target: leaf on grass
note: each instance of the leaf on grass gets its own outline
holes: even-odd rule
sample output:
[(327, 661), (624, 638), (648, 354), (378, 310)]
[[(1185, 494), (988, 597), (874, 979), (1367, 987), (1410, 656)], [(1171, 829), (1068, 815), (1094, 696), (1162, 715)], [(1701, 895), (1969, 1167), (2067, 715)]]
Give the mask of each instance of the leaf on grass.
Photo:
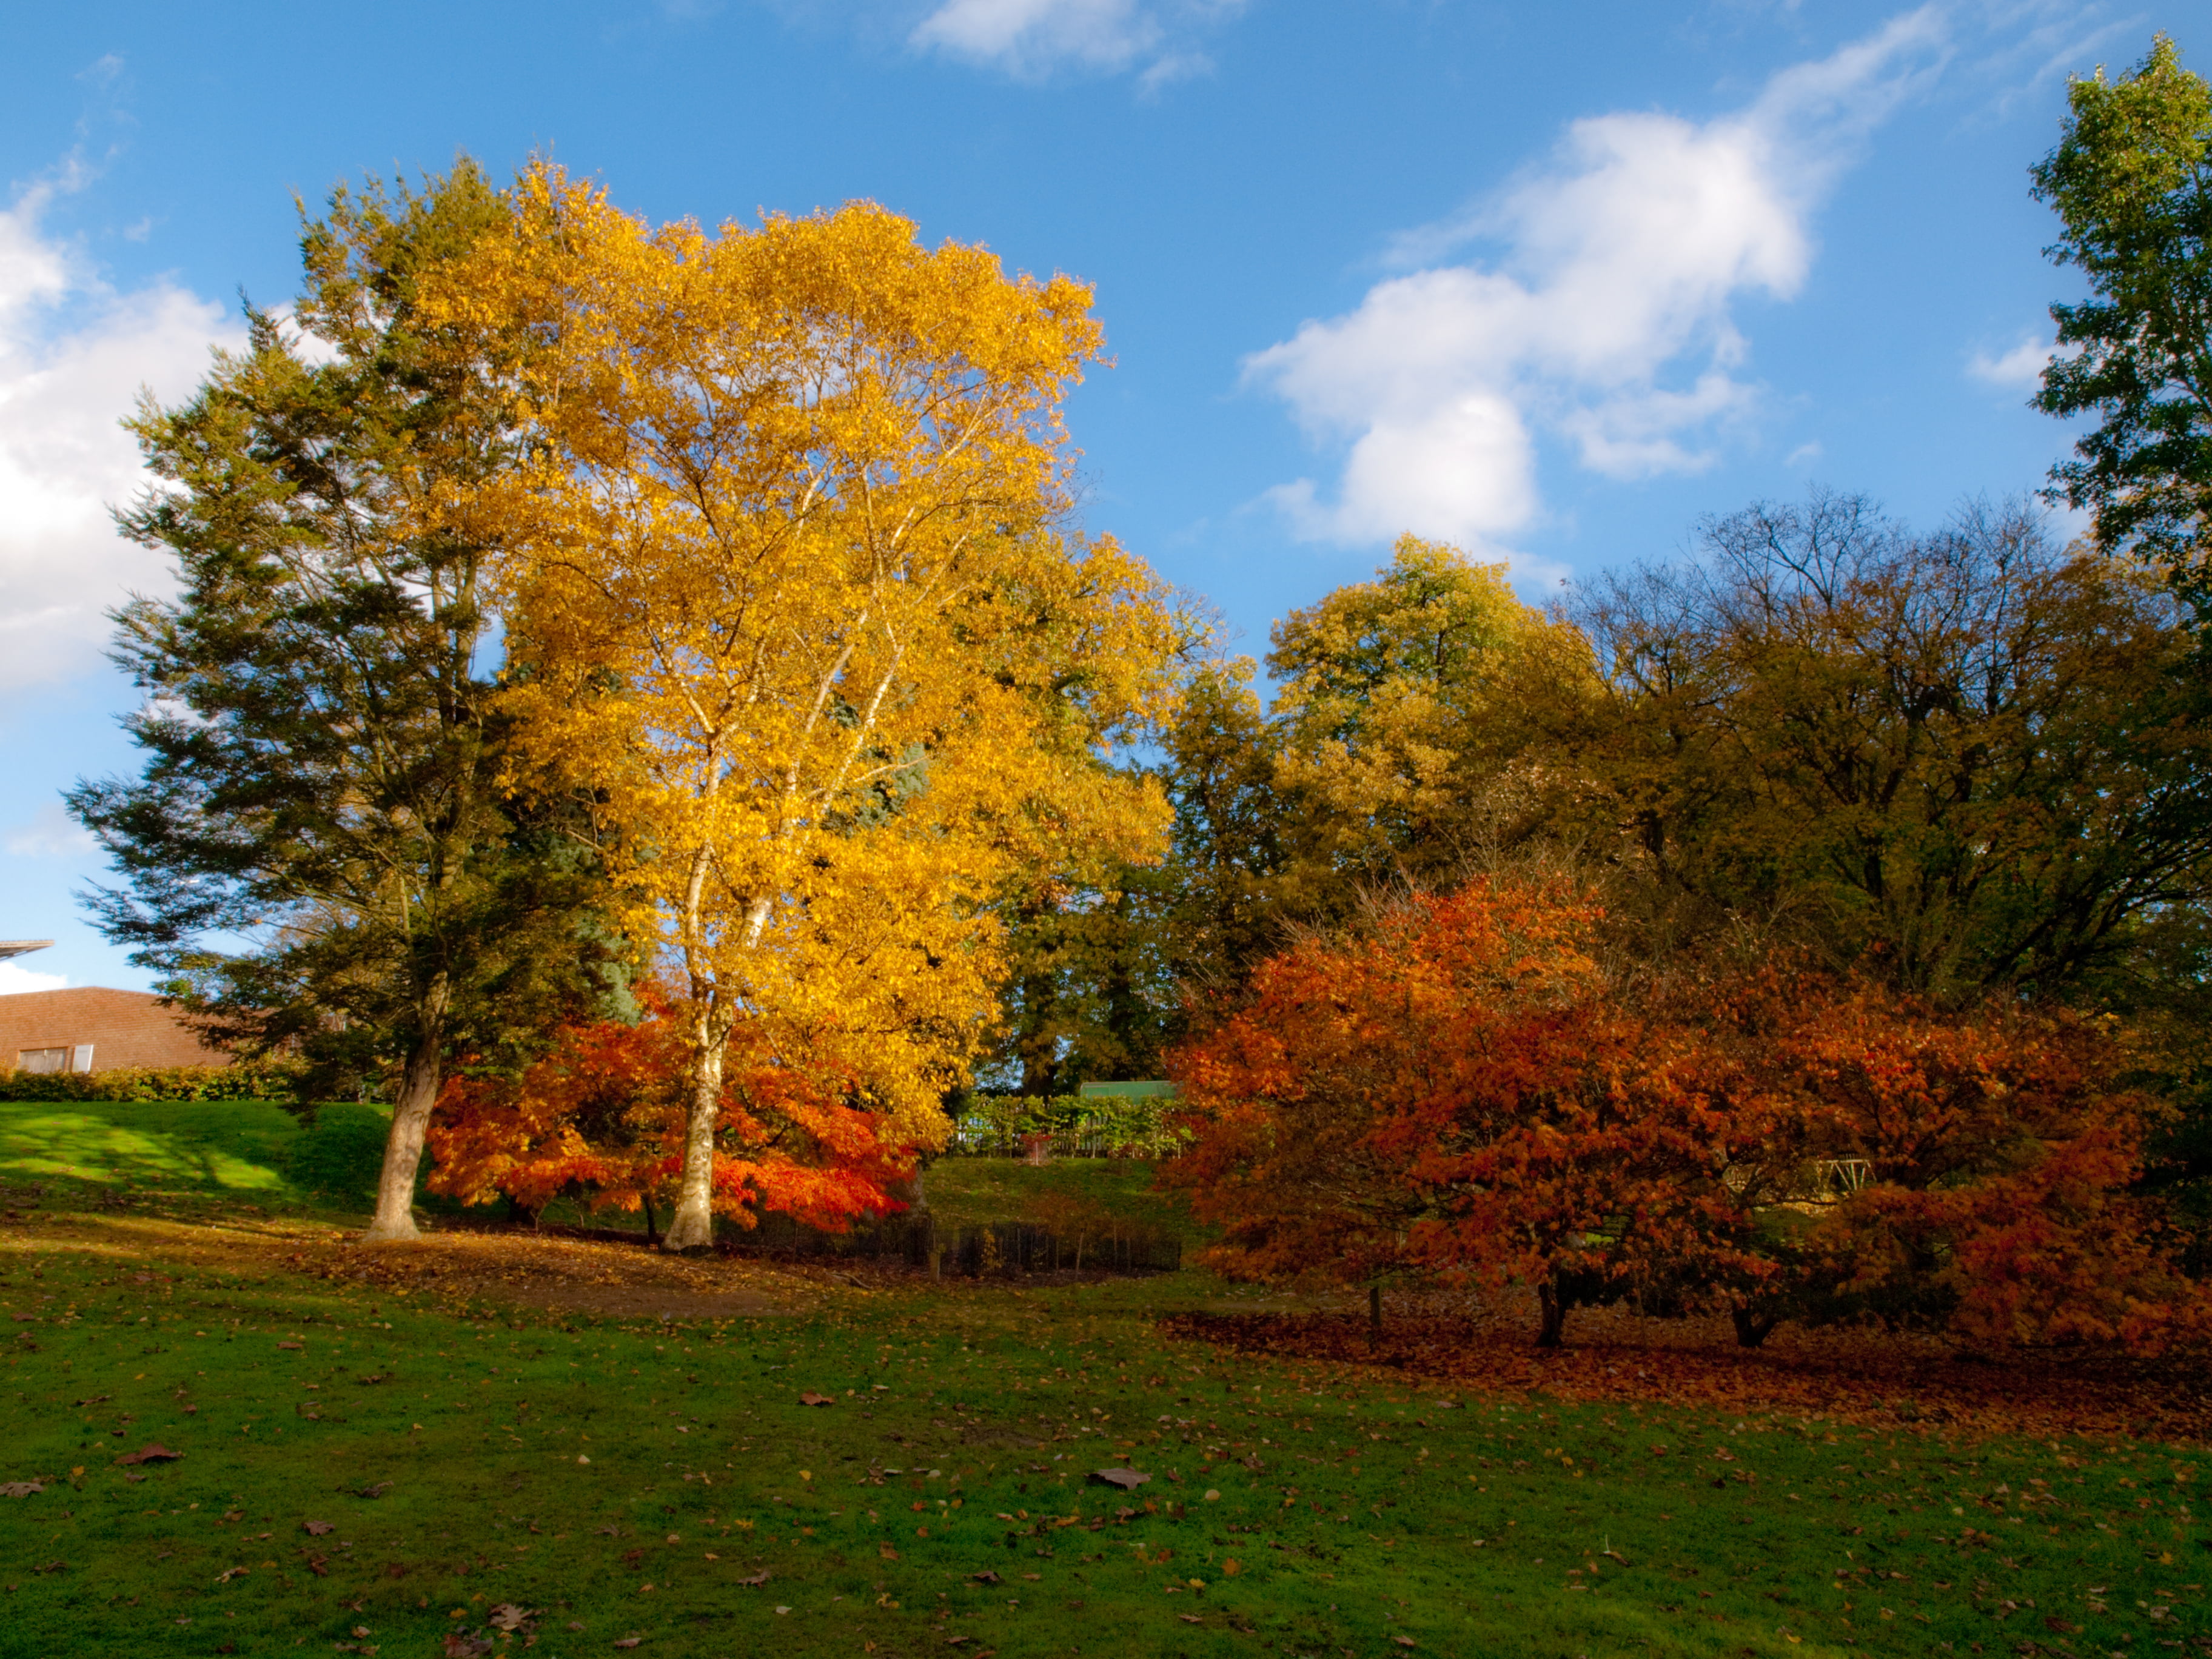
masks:
[(536, 1612), (510, 1602), (495, 1605), (487, 1614), (489, 1624), (499, 1630), (511, 1632), (522, 1630), (537, 1616)]
[(19, 1498), (40, 1494), (44, 1490), (43, 1483), (33, 1481), (19, 1481), (0, 1484), (0, 1497)]
[(238, 1565), (226, 1570), (216, 1577), (215, 1582), (219, 1585), (247, 1574), (250, 1569), (243, 1565)]
[(1116, 1468), (1093, 1471), (1089, 1478), (1092, 1482), (1111, 1486), (1124, 1490), (1132, 1490), (1151, 1480), (1151, 1475), (1125, 1468)]
[(276, 1346), (281, 1351), (286, 1351), (304, 1352), (304, 1344), (292, 1341), (280, 1341)]
[(754, 1575), (738, 1577), (735, 1582), (740, 1585), (750, 1587), (758, 1587), (765, 1585), (769, 1580), (770, 1575), (768, 1570), (763, 1569)]
[(829, 1396), (810, 1390), (803, 1393), (799, 1397), (799, 1403), (810, 1407), (826, 1407), (835, 1403), (834, 1400)]
[(319, 1536), (326, 1534), (334, 1529), (334, 1524), (317, 1520), (310, 1519), (303, 1522), (303, 1529), (311, 1535)]
[(887, 1560), (896, 1560), (899, 1559), (898, 1552), (887, 1541), (879, 1541), (878, 1547), (880, 1559)]
[(120, 1465), (126, 1465), (180, 1461), (184, 1454), (168, 1449), (158, 1443), (153, 1443), (136, 1452), (125, 1454), (115, 1461)]
[(380, 1498), (393, 1484), (387, 1480), (358, 1490), (356, 1495), (363, 1498), (373, 1499)]
[(470, 1636), (461, 1632), (448, 1632), (444, 1638), (443, 1654), (449, 1659), (479, 1659), (492, 1652), (495, 1644), (489, 1638)]
[(1002, 1582), (1000, 1576), (993, 1570), (985, 1570), (971, 1575), (972, 1579), (978, 1583), (994, 1585)]
[(1201, 1616), (1185, 1613), (1177, 1615), (1183, 1622), (1195, 1625), (1202, 1622)]
[(611, 1644), (617, 1649), (634, 1649), (640, 1645), (641, 1638), (637, 1636), (617, 1639)]
[(1402, 1635), (1397, 1635), (1393, 1638), (1394, 1642), (1401, 1646), (1411, 1648), (1418, 1645), (1414, 1639)]

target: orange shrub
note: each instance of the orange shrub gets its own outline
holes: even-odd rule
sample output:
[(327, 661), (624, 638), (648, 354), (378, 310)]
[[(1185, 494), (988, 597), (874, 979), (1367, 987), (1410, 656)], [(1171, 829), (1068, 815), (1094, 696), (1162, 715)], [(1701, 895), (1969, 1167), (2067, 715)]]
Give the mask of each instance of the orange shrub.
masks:
[(1875, 1317), (1939, 1326), (1984, 1341), (2117, 1340), (2148, 1346), (2203, 1326), (2203, 1296), (2172, 1268), (2151, 1205), (2131, 1194), (2154, 1103), (2112, 1085), (2120, 1066), (2112, 1040), (2081, 1018), (1992, 1005), (1946, 1016), (1884, 991), (1769, 963), (1750, 971), (1626, 982), (1599, 967), (1594, 900), (1565, 883), (1480, 883), (1453, 896), (1404, 900), (1346, 941), (1310, 941), (1263, 964), (1246, 1001), (1174, 1056), (1194, 1148), (1166, 1174), (1223, 1232), (1212, 1261), (1231, 1275), (1356, 1280), (1400, 1271), (1534, 1286), (1542, 1314), (1539, 1342), (1555, 1345), (1574, 1304), (1635, 1293), (1650, 1308), (1723, 1310), (1753, 1346), (1783, 1317)]
[[(563, 1193), (629, 1211), (672, 1187), (683, 1165), (688, 1054), (680, 1024), (668, 1017), (659, 995), (647, 994), (647, 1018), (635, 1025), (608, 1022), (562, 1027), (545, 1055), (517, 1076), (456, 1077), (446, 1084), (428, 1138), (436, 1160), (429, 1189), (472, 1203), (502, 1195), (533, 1212)], [(848, 1079), (803, 1073), (783, 1065), (741, 1025), (732, 1039), (713, 1170), (715, 1211), (748, 1228), (764, 1209), (787, 1213), (809, 1224), (840, 1231), (855, 1218), (903, 1208), (889, 1190), (912, 1173), (911, 1153), (881, 1143), (875, 1115), (850, 1104)]]

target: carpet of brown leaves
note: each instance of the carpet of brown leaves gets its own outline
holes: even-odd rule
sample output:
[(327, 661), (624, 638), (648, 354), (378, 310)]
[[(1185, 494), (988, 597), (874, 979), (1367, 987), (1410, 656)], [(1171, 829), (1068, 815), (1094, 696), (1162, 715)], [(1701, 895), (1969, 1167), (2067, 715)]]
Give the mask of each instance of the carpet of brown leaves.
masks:
[(364, 1246), (339, 1226), (293, 1218), (182, 1223), (142, 1217), (49, 1216), (7, 1230), (3, 1243), (15, 1248), (76, 1249), (250, 1273), (290, 1273), (403, 1297), (419, 1296), (441, 1303), (494, 1302), (549, 1314), (645, 1319), (703, 1319), (785, 1315), (820, 1304), (825, 1294), (853, 1294), (822, 1272), (716, 1257), (696, 1259), (665, 1255), (634, 1244), (574, 1239), (520, 1231), (432, 1233), (412, 1243)]
[(1622, 1308), (1577, 1310), (1568, 1324), (1569, 1347), (1547, 1352), (1533, 1346), (1537, 1320), (1530, 1305), (1392, 1311), (1375, 1343), (1364, 1312), (1181, 1314), (1160, 1321), (1164, 1334), (1243, 1352), (1376, 1366), (1458, 1388), (1596, 1402), (1637, 1402), (1734, 1413), (1764, 1412), (1950, 1432), (2153, 1439), (2199, 1445), (2212, 1443), (2212, 1376), (2198, 1356), (2136, 1360), (2112, 1353), (1978, 1352), (1926, 1336), (1852, 1329), (1808, 1331), (1784, 1326), (1756, 1352), (1739, 1348), (1724, 1319), (1645, 1320)]

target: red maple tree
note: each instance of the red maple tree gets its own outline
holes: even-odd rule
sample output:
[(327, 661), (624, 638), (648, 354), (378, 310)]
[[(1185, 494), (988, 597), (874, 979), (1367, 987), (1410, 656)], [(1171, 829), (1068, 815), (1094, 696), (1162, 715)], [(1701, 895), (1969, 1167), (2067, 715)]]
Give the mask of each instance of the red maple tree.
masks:
[[(668, 1018), (666, 995), (649, 985), (640, 996), (647, 1017), (634, 1024), (606, 1020), (560, 1027), (543, 1057), (516, 1075), (458, 1076), (446, 1085), (429, 1135), (435, 1162), (429, 1189), (473, 1204), (503, 1196), (532, 1212), (563, 1194), (592, 1206), (635, 1212), (672, 1188), (683, 1166), (686, 1060), (681, 1023)], [(730, 1047), (714, 1168), (716, 1212), (748, 1228), (769, 1210), (830, 1231), (842, 1231), (857, 1218), (904, 1208), (892, 1189), (912, 1175), (912, 1151), (881, 1142), (876, 1115), (853, 1103), (850, 1078), (787, 1065), (740, 1025)]]
[(1745, 1344), (1756, 1346), (1782, 1318), (1871, 1317), (1941, 1325), (1981, 1341), (2162, 1340), (2201, 1324), (2202, 1295), (2171, 1268), (2149, 1202), (2131, 1194), (2154, 1103), (2112, 1083), (2120, 1068), (2111, 1037), (2084, 1019), (1993, 1004), (1944, 1014), (1887, 991), (1769, 962), (1718, 973), (1630, 976), (1600, 967), (1600, 908), (1588, 890), (1550, 882), (1480, 882), (1455, 896), (1405, 899), (1346, 939), (1308, 941), (1264, 964), (1245, 1003), (1178, 1053), (1174, 1066), (1196, 1144), (1169, 1176), (1223, 1231), (1212, 1261), (1231, 1275), (1359, 1280), (1402, 1272), (1534, 1288), (1541, 1345), (1558, 1345), (1573, 1304), (1632, 1294), (1653, 1311), (1726, 1310)]

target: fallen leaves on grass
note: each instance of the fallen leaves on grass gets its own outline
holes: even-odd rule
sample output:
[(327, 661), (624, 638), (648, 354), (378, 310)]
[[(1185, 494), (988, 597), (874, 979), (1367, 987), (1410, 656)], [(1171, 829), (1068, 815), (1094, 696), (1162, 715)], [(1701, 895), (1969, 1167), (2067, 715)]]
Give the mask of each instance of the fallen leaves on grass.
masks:
[(760, 1587), (764, 1585), (769, 1581), (770, 1574), (767, 1570), (763, 1569), (753, 1575), (738, 1577), (735, 1582), (741, 1586), (752, 1587)]
[(493, 1651), (495, 1644), (491, 1638), (468, 1635), (459, 1632), (449, 1632), (445, 1636), (442, 1651), (447, 1659), (479, 1659)]
[(0, 1497), (20, 1498), (40, 1494), (44, 1491), (44, 1484), (35, 1481), (0, 1482)]
[(115, 1460), (118, 1465), (130, 1465), (179, 1461), (184, 1456), (182, 1453), (167, 1449), (159, 1443), (153, 1443), (136, 1452), (125, 1454)]
[(303, 1522), (303, 1529), (311, 1535), (319, 1536), (326, 1534), (334, 1530), (334, 1525), (323, 1521), (310, 1519)]
[(1089, 1478), (1094, 1483), (1107, 1485), (1126, 1490), (1132, 1490), (1151, 1480), (1151, 1475), (1125, 1468), (1116, 1468), (1092, 1472)]
[(821, 1407), (833, 1405), (836, 1401), (830, 1397), (811, 1390), (802, 1393), (799, 1398), (799, 1404), (809, 1407)]
[(2187, 1356), (2147, 1361), (2107, 1353), (2006, 1352), (2000, 1362), (1930, 1337), (1881, 1332), (1784, 1328), (1757, 1351), (1741, 1349), (1725, 1320), (1642, 1321), (1626, 1309), (1577, 1310), (1566, 1349), (1535, 1349), (1532, 1311), (1502, 1305), (1474, 1316), (1409, 1314), (1391, 1319), (1376, 1347), (1364, 1314), (1179, 1314), (1158, 1322), (1162, 1334), (1246, 1352), (1383, 1367), (1513, 1394), (1540, 1390), (1552, 1397), (1585, 1401), (1632, 1401), (1714, 1411), (1785, 1410), (1881, 1427), (1942, 1425), (1983, 1434), (2015, 1433), (2033, 1437), (2115, 1434), (2202, 1443), (2212, 1439), (2212, 1397)]

